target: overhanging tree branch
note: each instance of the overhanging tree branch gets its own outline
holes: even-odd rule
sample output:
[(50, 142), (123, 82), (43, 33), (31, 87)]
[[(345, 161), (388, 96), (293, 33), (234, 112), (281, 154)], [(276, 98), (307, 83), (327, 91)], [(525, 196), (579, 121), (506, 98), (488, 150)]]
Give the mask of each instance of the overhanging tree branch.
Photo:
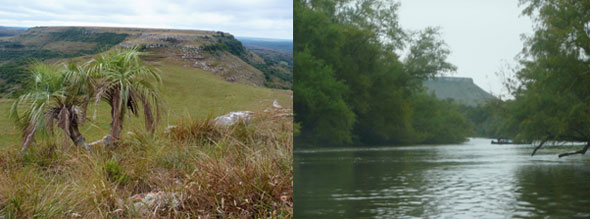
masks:
[(586, 152), (590, 147), (590, 143), (587, 143), (584, 147), (583, 149), (573, 152), (569, 152), (560, 154), (557, 156), (560, 158), (566, 156), (568, 156), (578, 154), (585, 154)]
[(545, 138), (537, 147), (536, 146), (531, 155), (532, 156), (534, 156), (537, 150), (541, 148), (544, 144), (545, 143), (547, 142), (549, 138)]

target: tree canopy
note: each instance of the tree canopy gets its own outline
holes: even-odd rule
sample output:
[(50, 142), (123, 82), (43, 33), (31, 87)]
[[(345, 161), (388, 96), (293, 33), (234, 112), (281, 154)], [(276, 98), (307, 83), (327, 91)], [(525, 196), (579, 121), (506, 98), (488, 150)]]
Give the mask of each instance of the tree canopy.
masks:
[[(423, 80), (445, 72), (453, 72), (456, 68), (445, 60), (450, 51), (440, 38), (438, 28), (429, 28), (416, 32), (404, 31), (398, 23), (397, 10), (400, 5), (392, 1), (346, 0), (295, 0), (294, 17), (295, 84), (294, 89), (295, 121), (301, 124), (300, 140), (315, 144), (338, 144), (428, 143), (462, 142), (468, 133), (462, 133), (466, 124), (462, 115), (451, 113), (437, 113), (443, 123), (439, 123), (436, 119), (421, 121), (416, 127), (432, 125), (427, 123), (437, 123), (457, 135), (453, 138), (423, 137), (427, 135), (448, 135), (442, 132), (425, 134), (429, 129), (414, 129), (416, 116), (426, 114), (421, 111), (416, 111), (422, 103), (415, 98), (419, 97), (434, 102), (439, 106), (454, 111), (453, 103), (445, 103), (425, 94), (422, 85)], [(451, 124), (456, 124), (461, 127), (455, 130)]]
[[(586, 152), (590, 138), (590, 85), (590, 22), (590, 2), (586, 1), (566, 0), (520, 0), (521, 4), (526, 5), (523, 14), (533, 18), (536, 24), (534, 28), (534, 34), (526, 38), (525, 44), (520, 63), (522, 68), (515, 73), (520, 84), (518, 88), (514, 93), (515, 100), (511, 107), (511, 115), (509, 119), (511, 126), (518, 130), (520, 139), (547, 141), (545, 140), (588, 142), (582, 150), (571, 153), (565, 153), (560, 156)], [(534, 150), (533, 155), (543, 144), (542, 143)]]

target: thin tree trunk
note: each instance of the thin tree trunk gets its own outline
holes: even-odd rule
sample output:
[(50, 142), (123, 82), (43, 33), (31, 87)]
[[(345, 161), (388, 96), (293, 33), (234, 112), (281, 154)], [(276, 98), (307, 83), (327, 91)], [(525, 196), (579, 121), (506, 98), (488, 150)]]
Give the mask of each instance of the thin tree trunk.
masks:
[(539, 145), (535, 147), (531, 155), (532, 156), (534, 156), (536, 154), (537, 150), (538, 150), (547, 142), (549, 138), (547, 138), (543, 140)]
[(88, 144), (85, 139), (80, 132), (78, 128), (78, 124), (75, 122), (73, 122), (70, 126), (70, 136), (69, 136), (73, 142), (77, 147), (83, 147), (87, 150), (90, 150), (90, 146)]
[(106, 140), (105, 143), (106, 146), (113, 146), (120, 138), (120, 134), (122, 130), (122, 119), (120, 118), (116, 118), (111, 122), (111, 126), (110, 128), (109, 135)]
[(111, 104), (111, 112), (112, 120), (108, 138), (106, 139), (105, 144), (108, 148), (112, 146), (119, 140), (121, 131), (122, 131), (123, 114), (121, 112), (122, 107), (125, 105), (119, 106), (120, 102), (120, 96), (118, 95), (113, 95), (113, 98)]

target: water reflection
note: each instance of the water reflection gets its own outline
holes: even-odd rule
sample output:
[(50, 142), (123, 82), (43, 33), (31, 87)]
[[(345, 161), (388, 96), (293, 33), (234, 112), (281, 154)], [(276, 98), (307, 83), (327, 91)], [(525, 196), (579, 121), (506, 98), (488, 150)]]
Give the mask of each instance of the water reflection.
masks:
[(588, 217), (590, 196), (590, 173), (586, 167), (590, 160), (589, 155), (557, 159), (558, 151), (549, 147), (542, 151), (538, 156), (530, 157), (531, 145), (491, 145), (489, 139), (473, 139), (467, 143), (459, 145), (397, 147), (381, 147), (358, 149), (328, 149), (295, 151), (295, 218), (338, 218), (399, 217), (476, 218), (532, 217), (543, 215)]

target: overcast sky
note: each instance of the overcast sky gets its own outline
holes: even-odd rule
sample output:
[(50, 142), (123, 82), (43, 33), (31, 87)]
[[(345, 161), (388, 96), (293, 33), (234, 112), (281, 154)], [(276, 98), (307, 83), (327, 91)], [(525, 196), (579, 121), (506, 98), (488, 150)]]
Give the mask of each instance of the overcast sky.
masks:
[(0, 0), (0, 26), (22, 26), (26, 27), (41, 26), (74, 25), (133, 27), (169, 28), (190, 29), (223, 31), (239, 36), (288, 39), (292, 39), (293, 21), (293, 0), (287, 0), (152, 0)]
[(451, 49), (451, 53), (448, 60), (459, 68), (454, 76), (471, 77), (478, 86), (495, 95), (507, 93), (501, 84), (502, 80), (495, 73), (501, 70), (506, 64), (515, 65), (514, 57), (523, 49), (523, 42), (520, 37), (524, 32), (529, 36), (532, 32), (532, 21), (527, 17), (521, 16), (522, 7), (518, 7), (518, 0), (401, 0), (401, 5), (399, 16), (402, 27), (415, 30), (422, 29), (428, 26), (440, 26), (442, 30), (442, 36)]

